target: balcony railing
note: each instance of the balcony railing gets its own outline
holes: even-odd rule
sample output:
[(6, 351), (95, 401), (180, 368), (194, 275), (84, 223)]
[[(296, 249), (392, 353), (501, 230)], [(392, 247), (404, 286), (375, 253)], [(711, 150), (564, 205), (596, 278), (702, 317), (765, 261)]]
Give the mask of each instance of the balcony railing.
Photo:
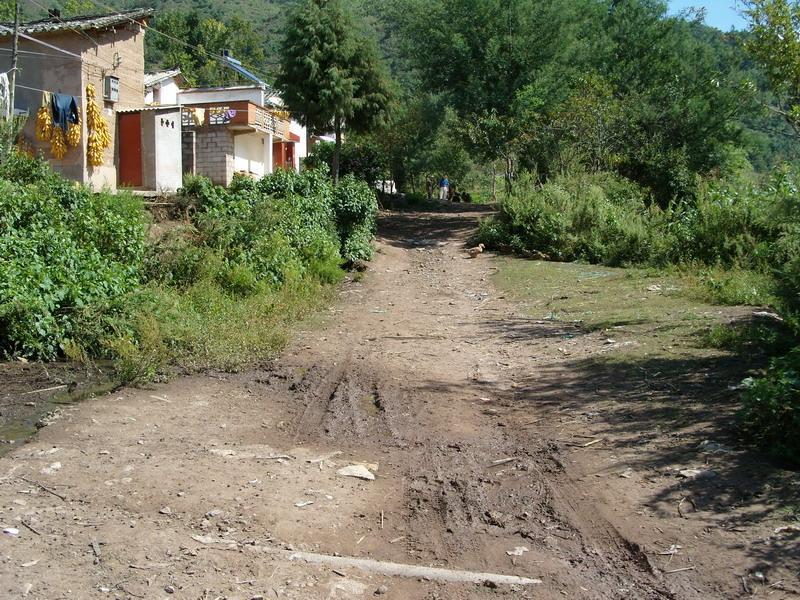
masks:
[(227, 103), (210, 103), (184, 106), (182, 112), (182, 126), (186, 128), (199, 127), (231, 126), (239, 128), (250, 128), (275, 135), (285, 139), (289, 139), (290, 123), (267, 109), (247, 101), (238, 101)]

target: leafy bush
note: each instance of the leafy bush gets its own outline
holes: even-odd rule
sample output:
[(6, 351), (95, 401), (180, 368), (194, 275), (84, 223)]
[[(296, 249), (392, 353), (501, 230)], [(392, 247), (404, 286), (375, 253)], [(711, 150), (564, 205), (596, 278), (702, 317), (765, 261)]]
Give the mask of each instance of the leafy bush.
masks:
[(139, 285), (145, 240), (144, 213), (141, 203), (130, 195), (95, 194), (86, 188), (71, 184), (54, 175), (42, 162), (13, 154), (0, 171), (0, 253), (0, 347), (4, 353), (48, 359), (57, 356), (69, 340), (81, 336), (80, 344), (100, 354), (102, 338), (108, 331), (80, 331), (76, 326), (84, 312), (99, 308), (111, 314), (123, 311), (117, 300)]
[(582, 260), (617, 265), (646, 261), (652, 252), (651, 233), (647, 226), (648, 209), (644, 192), (634, 184), (609, 175), (600, 176), (557, 177), (537, 189), (506, 198), (502, 203), (499, 217), (482, 222), (478, 235), (479, 240), (488, 246), (507, 250), (524, 255), (534, 252), (544, 253), (557, 260)]
[[(258, 282), (276, 286), (304, 276), (312, 262), (319, 271), (321, 264), (337, 265), (340, 259), (333, 204), (333, 188), (323, 172), (306, 170), (301, 175), (291, 171), (281, 170), (258, 181), (243, 177), (236, 178), (229, 189), (213, 186), (206, 180), (195, 178), (190, 182), (191, 187), (184, 188), (184, 194), (193, 194), (199, 211), (195, 219), (199, 244), (221, 257), (220, 276), (225, 286), (239, 294), (255, 290)], [(177, 253), (194, 265), (193, 249), (189, 249), (189, 255)]]
[(377, 212), (377, 203), (375, 194), (371, 188), (365, 183), (356, 179), (354, 175), (348, 175), (341, 179), (334, 191), (333, 198), (333, 206), (338, 234), (341, 241), (341, 255), (346, 261), (369, 260), (372, 256), (372, 247), (371, 243), (374, 236)]
[(278, 348), (286, 337), (286, 325), (318, 304), (325, 295), (325, 286), (340, 280), (342, 256), (367, 258), (375, 222), (375, 196), (366, 184), (346, 176), (336, 193), (324, 170), (298, 173), (282, 171), (258, 181), (238, 177), (227, 190), (201, 177), (188, 178), (180, 201), (195, 208), (190, 225), (173, 229), (157, 240), (146, 242), (144, 206), (134, 196), (96, 193), (60, 178), (43, 162), (14, 153), (0, 164), (0, 320), (0, 351), (9, 354), (49, 359), (62, 355), (83, 359), (104, 356), (116, 359), (119, 378), (126, 383), (152, 379), (171, 361), (192, 368), (212, 367), (233, 368)]
[(663, 210), (652, 204), (645, 190), (622, 178), (608, 174), (558, 176), (538, 188), (504, 199), (498, 216), (482, 225), (479, 237), (488, 246), (524, 254), (534, 251), (543, 252), (558, 260), (580, 260), (611, 265), (634, 264), (661, 266), (672, 264), (696, 264), (728, 268), (753, 269), (764, 272), (779, 269), (787, 282), (792, 281), (792, 273), (800, 272), (793, 261), (800, 257), (800, 218), (789, 216), (800, 214), (797, 184), (800, 173), (779, 171), (762, 184), (716, 181), (703, 184), (691, 201), (676, 202)]
[(743, 407), (739, 414), (739, 420), (742, 431), (750, 440), (773, 456), (800, 465), (800, 384), (800, 349), (796, 348), (786, 356), (773, 361), (765, 376), (746, 381), (747, 388), (743, 395)]
[[(373, 188), (378, 180), (388, 179), (387, 172), (388, 171), (384, 156), (375, 143), (365, 142), (360, 143), (347, 141), (342, 144), (340, 160), (340, 177), (350, 174), (357, 178), (366, 182)], [(304, 163), (306, 167), (314, 170), (324, 167), (332, 170), (335, 144), (331, 142), (323, 142), (314, 146)]]

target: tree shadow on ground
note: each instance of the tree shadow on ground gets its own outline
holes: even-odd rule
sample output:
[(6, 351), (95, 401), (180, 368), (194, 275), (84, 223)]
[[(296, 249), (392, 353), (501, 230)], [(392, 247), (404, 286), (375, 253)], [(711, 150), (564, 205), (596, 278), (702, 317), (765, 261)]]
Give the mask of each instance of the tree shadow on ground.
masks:
[[(415, 248), (434, 247), (442, 244), (454, 237), (464, 238), (474, 231), (480, 216), (489, 216), (494, 210), (484, 205), (460, 204), (455, 205), (444, 205), (435, 212), (428, 210), (401, 212), (383, 212), (378, 217), (378, 236), (384, 242), (396, 247), (405, 248)], [(465, 217), (463, 213), (469, 213), (475, 217)]]
[[(511, 344), (536, 343), (560, 337), (594, 345), (594, 356), (578, 359), (543, 357), (543, 363), (525, 365), (524, 372), (517, 371), (513, 387), (503, 389), (489, 381), (474, 381), (478, 390), (497, 399), (496, 403), (522, 418), (545, 417), (545, 421), (557, 424), (561, 418), (585, 424), (594, 439), (603, 438), (602, 450), (621, 458), (616, 472), (628, 468), (642, 478), (658, 482), (646, 504), (657, 514), (691, 513), (688, 518), (701, 519), (711, 527), (733, 531), (765, 521), (800, 525), (800, 480), (787, 465), (776, 464), (754, 449), (748, 448), (735, 427), (741, 380), (766, 365), (769, 357), (759, 353), (740, 354), (683, 347), (678, 354), (665, 353), (648, 355), (618, 347), (602, 353), (604, 342), (573, 324), (516, 318), (485, 320), (483, 336)], [(759, 541), (736, 542), (761, 569), (800, 560), (800, 533), (784, 531)], [(698, 469), (700, 476), (682, 476), (680, 470)]]

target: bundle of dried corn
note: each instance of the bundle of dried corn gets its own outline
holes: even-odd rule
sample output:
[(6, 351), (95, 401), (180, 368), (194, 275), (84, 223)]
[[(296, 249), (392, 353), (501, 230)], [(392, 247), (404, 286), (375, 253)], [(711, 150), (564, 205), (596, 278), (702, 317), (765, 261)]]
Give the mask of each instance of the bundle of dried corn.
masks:
[(103, 160), (104, 150), (111, 144), (111, 139), (107, 122), (103, 118), (99, 107), (95, 100), (95, 89), (93, 84), (88, 84), (86, 91), (86, 114), (88, 134), (87, 153), (88, 161), (91, 166), (99, 166), (103, 164)]

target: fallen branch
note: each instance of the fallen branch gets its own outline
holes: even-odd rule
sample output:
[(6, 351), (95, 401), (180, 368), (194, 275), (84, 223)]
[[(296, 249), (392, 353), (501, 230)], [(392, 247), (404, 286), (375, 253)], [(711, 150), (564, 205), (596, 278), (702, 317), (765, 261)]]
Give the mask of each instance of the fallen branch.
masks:
[(20, 520), (20, 521), (22, 525), (28, 529), (32, 532), (37, 535), (43, 535), (23, 519)]
[(44, 491), (52, 495), (57, 497), (66, 503), (68, 499), (64, 496), (56, 492), (40, 483), (25, 477), (20, 476), (20, 479), (30, 484), (35, 485)]
[(53, 391), (64, 388), (66, 388), (69, 386), (66, 384), (47, 388), (35, 390), (24, 393), (20, 395), (29, 395), (51, 391)]
[(672, 570), (664, 571), (665, 574), (669, 574), (687, 571), (697, 570), (696, 569), (695, 565), (690, 567), (686, 567)]
[(493, 461), (492, 464), (488, 465), (487, 468), (491, 468), (501, 466), (515, 461), (519, 459), (516, 457), (508, 457), (510, 458), (506, 458)]

